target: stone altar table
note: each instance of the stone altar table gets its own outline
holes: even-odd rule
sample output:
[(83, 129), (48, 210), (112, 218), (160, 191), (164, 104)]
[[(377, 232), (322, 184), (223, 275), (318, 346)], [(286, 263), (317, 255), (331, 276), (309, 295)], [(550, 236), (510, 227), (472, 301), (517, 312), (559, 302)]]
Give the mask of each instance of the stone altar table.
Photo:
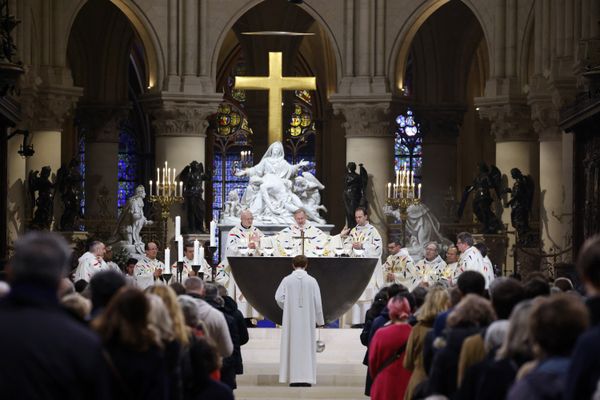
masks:
[[(353, 306), (363, 292), (370, 280), (377, 263), (378, 258), (322, 257), (309, 258), (308, 273), (316, 279), (320, 286), (325, 323), (332, 322), (341, 316)], [(244, 257), (228, 257), (232, 272), (237, 284), (250, 304), (264, 316), (277, 324), (281, 324), (282, 312), (275, 300), (275, 292), (283, 278), (292, 272), (292, 257), (264, 257), (246, 256)]]

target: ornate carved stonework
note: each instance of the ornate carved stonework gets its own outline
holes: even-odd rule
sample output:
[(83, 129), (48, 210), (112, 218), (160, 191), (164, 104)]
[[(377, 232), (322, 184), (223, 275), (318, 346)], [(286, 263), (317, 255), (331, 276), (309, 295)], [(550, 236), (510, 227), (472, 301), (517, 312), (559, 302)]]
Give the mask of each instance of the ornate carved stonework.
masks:
[(342, 125), (346, 131), (346, 137), (388, 137), (392, 136), (393, 131), (390, 127), (390, 103), (358, 103), (354, 104), (346, 103), (334, 103), (333, 108), (336, 115), (342, 114), (346, 120)]
[(531, 110), (531, 116), (534, 130), (538, 135), (540, 141), (545, 141), (560, 140), (562, 131), (558, 126), (559, 116), (559, 110), (554, 106), (553, 102), (543, 99), (533, 100), (530, 104)]
[(86, 141), (100, 143), (119, 143), (119, 128), (122, 121), (128, 117), (129, 108), (125, 106), (94, 105), (89, 104), (87, 105), (82, 105), (78, 108), (77, 112), (81, 127), (85, 129), (86, 133)]
[(69, 116), (82, 93), (82, 89), (74, 87), (67, 88), (63, 87), (40, 87), (34, 86), (22, 90), (20, 101), (23, 118), (22, 128), (34, 131), (46, 130), (53, 131), (58, 131), (62, 130), (64, 120)]
[(515, 141), (528, 141), (535, 140), (534, 133), (531, 121), (531, 113), (529, 107), (525, 104), (521, 102), (506, 103), (488, 102), (484, 100), (478, 103), (480, 116), (485, 119), (489, 119), (491, 126), (491, 133), (495, 136), (496, 142)]
[(152, 111), (153, 120), (152, 124), (155, 130), (157, 136), (206, 136), (206, 130), (209, 124), (208, 117), (217, 111), (218, 105), (196, 104), (188, 103), (184, 105), (178, 104), (165, 105), (163, 108), (156, 109)]

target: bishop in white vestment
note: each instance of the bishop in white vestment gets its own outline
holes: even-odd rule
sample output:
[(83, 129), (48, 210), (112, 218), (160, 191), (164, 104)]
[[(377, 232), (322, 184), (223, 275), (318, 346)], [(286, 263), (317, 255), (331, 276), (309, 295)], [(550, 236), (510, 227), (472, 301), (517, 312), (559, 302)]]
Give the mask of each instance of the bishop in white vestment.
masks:
[(260, 318), (260, 314), (255, 310), (251, 306), (247, 301), (236, 284), (233, 275), (232, 275), (227, 257), (236, 256), (243, 256), (241, 249), (247, 249), (248, 252), (259, 253), (261, 241), (265, 236), (257, 227), (253, 226), (253, 216), (252, 212), (248, 210), (244, 210), (240, 215), (240, 223), (232, 228), (227, 235), (227, 241), (225, 249), (225, 255), (220, 264), (221, 270), (218, 274), (218, 278), (222, 278), (228, 290), (229, 295), (237, 302), (239, 309), (245, 318)]
[(472, 237), (469, 233), (464, 232), (457, 235), (457, 247), (461, 252), (461, 254), (458, 263), (458, 275), (467, 270), (473, 270), (482, 274), (486, 279), (486, 288), (489, 288), (489, 282), (484, 270), (483, 259), (482, 255), (476, 247), (474, 247), (474, 241)]
[(419, 278), (419, 283), (422, 282), (430, 285), (435, 283), (442, 278), (443, 273), (447, 265), (445, 261), (438, 255), (438, 248), (436, 243), (430, 243), (425, 246), (425, 258), (416, 263), (415, 267)]
[[(295, 224), (282, 230), (279, 234), (276, 235), (275, 241), (277, 244), (277, 249), (276, 253), (282, 256), (286, 256), (286, 248), (292, 248), (292, 255), (298, 255), (303, 254), (308, 257), (322, 256), (325, 253), (329, 237), (321, 230), (310, 223), (306, 217), (306, 213), (303, 209), (299, 209), (294, 212)], [(303, 242), (302, 237), (304, 237), (304, 253), (302, 253)]]
[(388, 250), (389, 254), (385, 262), (382, 267), (383, 271), (384, 285), (397, 284), (401, 284), (408, 288), (411, 292), (420, 283), (415, 268), (414, 263), (407, 250), (401, 248), (400, 244), (395, 241), (388, 242)]
[(144, 289), (155, 284), (156, 279), (160, 276), (165, 268), (164, 263), (157, 259), (158, 247), (156, 243), (152, 242), (147, 242), (145, 245), (145, 256), (140, 259), (136, 264), (134, 268), (133, 276), (135, 284), (139, 288)]
[(341, 237), (345, 237), (343, 245), (347, 253), (359, 257), (377, 258), (377, 263), (370, 281), (362, 295), (352, 309), (352, 324), (359, 324), (364, 322), (365, 314), (380, 287), (378, 283), (384, 282), (381, 260), (382, 252), (382, 240), (380, 235), (376, 228), (368, 222), (368, 215), (363, 208), (358, 208), (355, 212), (355, 220), (358, 224), (347, 233), (347, 230), (342, 231)]
[(78, 260), (78, 265), (74, 274), (74, 282), (81, 280), (89, 282), (92, 276), (97, 272), (109, 269), (103, 258), (106, 250), (104, 243), (98, 241), (90, 243), (89, 251), (83, 254)]
[(322, 308), (320, 289), (316, 280), (306, 272), (308, 261), (306, 257), (300, 255), (295, 257), (293, 261), (294, 271), (282, 280), (275, 294), (275, 299), (279, 307), (283, 309), (280, 355), (280, 364), (279, 379), (280, 383), (290, 382), (292, 384), (299, 383), (311, 385), (316, 383), (316, 336), (315, 327), (324, 325), (324, 320)]
[[(181, 282), (184, 283), (186, 279), (190, 276), (195, 276), (192, 267), (194, 260), (194, 249), (193, 244), (189, 243), (184, 244), (184, 249), (183, 266)], [(209, 280), (212, 275), (212, 270), (210, 266), (203, 257), (200, 261), (200, 268), (199, 273), (203, 273), (203, 280)], [(177, 274), (177, 264), (176, 262), (171, 265), (171, 272), (173, 275), (173, 280), (170, 282), (175, 282)]]

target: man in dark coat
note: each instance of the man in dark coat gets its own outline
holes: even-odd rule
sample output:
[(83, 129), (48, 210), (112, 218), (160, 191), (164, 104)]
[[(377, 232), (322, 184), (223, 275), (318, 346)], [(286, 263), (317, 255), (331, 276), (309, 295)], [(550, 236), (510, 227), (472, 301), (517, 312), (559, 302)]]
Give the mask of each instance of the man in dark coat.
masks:
[(47, 232), (30, 232), (16, 242), (14, 255), (7, 268), (7, 275), (12, 286), (10, 294), (0, 302), (0, 389), (0, 397), (8, 399), (109, 399), (106, 389), (110, 387), (108, 369), (104, 361), (100, 339), (91, 331), (71, 317), (60, 307), (57, 296), (59, 281), (67, 275), (70, 250), (65, 240), (59, 235)]

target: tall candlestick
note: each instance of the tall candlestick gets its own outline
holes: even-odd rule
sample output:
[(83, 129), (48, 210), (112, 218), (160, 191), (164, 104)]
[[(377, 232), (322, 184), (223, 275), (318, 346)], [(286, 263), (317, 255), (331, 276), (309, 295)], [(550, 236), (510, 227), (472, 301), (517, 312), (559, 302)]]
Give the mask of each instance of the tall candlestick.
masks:
[(391, 198), (391, 186), (392, 184), (388, 182), (387, 187), (387, 197), (390, 198)]
[(181, 181), (179, 182), (180, 190), (180, 196), (183, 196), (183, 182)]
[(164, 259), (165, 267), (165, 271), (166, 273), (170, 273), (171, 269), (170, 268), (170, 250), (171, 249), (167, 248), (165, 250), (165, 261)]
[(200, 244), (198, 240), (194, 240), (194, 254), (193, 265), (200, 265), (199, 260), (199, 259), (200, 253), (199, 255)]
[(414, 170), (411, 170), (411, 186), (415, 187), (414, 186)]
[(199, 263), (196, 265), (202, 265), (203, 263), (204, 257), (205, 259), (204, 247), (200, 246), (199, 251)]
[(153, 182), (151, 179), (149, 182), (149, 193), (150, 191), (149, 195), (152, 196), (152, 188)]
[(210, 223), (210, 247), (216, 247), (216, 231), (217, 225), (213, 218)]
[(177, 241), (178, 253), (178, 261), (182, 262), (183, 260), (184, 262), (184, 255), (183, 238), (180, 236)]
[(422, 185), (420, 182), (418, 185), (418, 199), (422, 198), (421, 197), (421, 193)]
[(396, 185), (398, 185), (399, 181), (399, 176), (400, 172), (398, 169), (396, 172)]
[(181, 218), (180, 216), (176, 216), (175, 219), (175, 240), (179, 240), (179, 239), (181, 235)]

